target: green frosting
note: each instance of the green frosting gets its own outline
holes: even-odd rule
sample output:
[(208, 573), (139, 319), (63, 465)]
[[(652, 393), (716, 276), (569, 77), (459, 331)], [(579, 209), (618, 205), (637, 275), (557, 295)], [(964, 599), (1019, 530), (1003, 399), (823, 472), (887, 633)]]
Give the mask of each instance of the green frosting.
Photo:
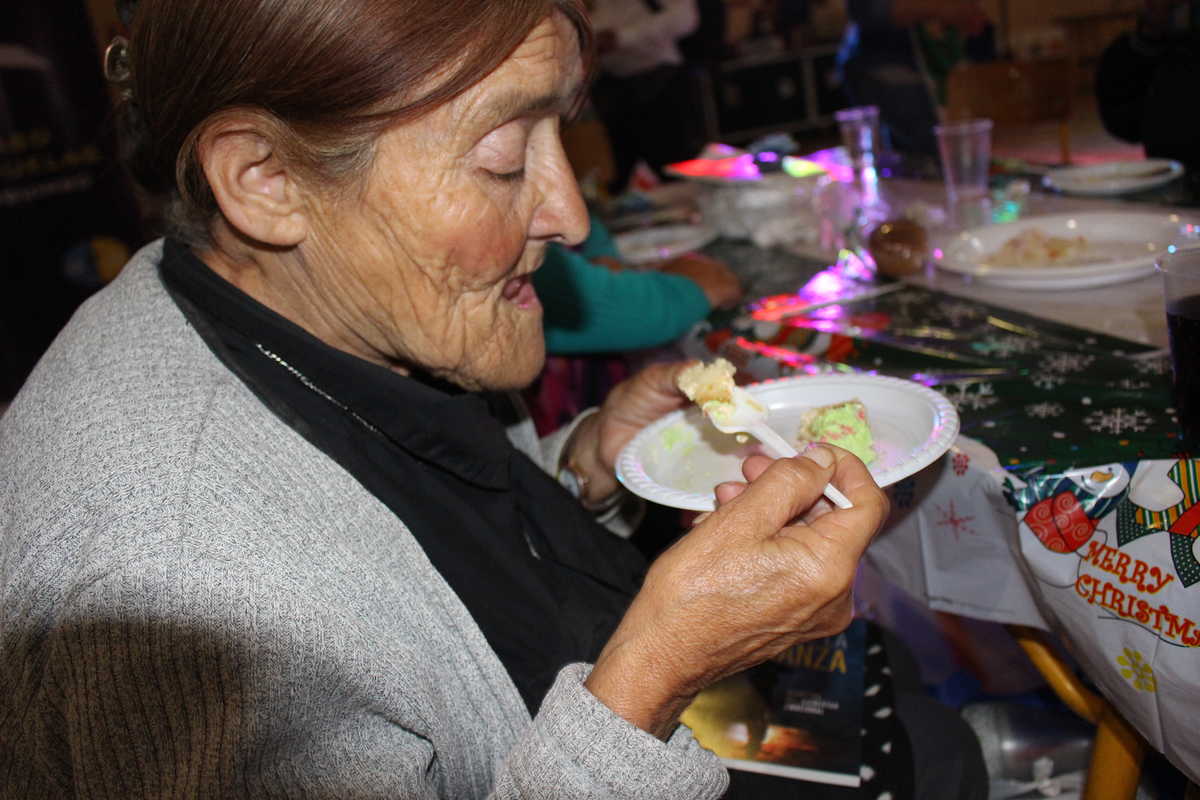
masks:
[(870, 464), (877, 457), (873, 447), (873, 438), (866, 420), (865, 408), (856, 400), (814, 410), (807, 415), (800, 436), (802, 440), (833, 444), (854, 453), (866, 464)]
[(660, 435), (664, 449), (671, 450), (678, 446), (694, 443), (697, 438), (695, 430), (688, 426), (680, 424), (674, 424), (663, 430)]

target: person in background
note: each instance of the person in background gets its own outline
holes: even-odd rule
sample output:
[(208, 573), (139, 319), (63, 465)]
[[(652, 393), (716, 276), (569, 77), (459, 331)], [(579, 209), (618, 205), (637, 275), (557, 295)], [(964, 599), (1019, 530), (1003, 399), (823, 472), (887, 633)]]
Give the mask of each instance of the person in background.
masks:
[(642, 159), (657, 172), (668, 164), (694, 157), (705, 144), (704, 122), (695, 81), (678, 42), (698, 29), (700, 21), (696, 0), (591, 0), (591, 12), (599, 58), (599, 73), (590, 96), (607, 129), (614, 153), (615, 173), (609, 190), (616, 195), (625, 190), (637, 162)]
[(1200, 113), (1190, 98), (1200, 80), (1200, 3), (1187, 0), (1147, 0), (1140, 11), (1135, 30), (1121, 35), (1106, 48), (1101, 57), (1095, 78), (1095, 92), (1101, 119), (1106, 131), (1121, 139), (1142, 144), (1147, 156), (1180, 160), (1192, 172), (1200, 169)]
[(624, 262), (606, 226), (593, 214), (588, 238), (577, 248), (551, 243), (542, 266), (532, 280), (543, 303), (547, 358), (543, 372), (525, 395), (538, 431), (544, 435), (559, 429), (587, 408), (601, 403), (612, 388), (628, 377), (642, 350), (665, 345), (679, 338), (714, 309), (734, 306), (743, 294), (738, 280), (725, 264), (698, 253), (686, 253), (641, 270)]
[(852, 105), (878, 105), (882, 129), (896, 152), (936, 156), (937, 147), (932, 128), (938, 123), (938, 106), (942, 100), (939, 78), (967, 53), (968, 39), (983, 34), (989, 25), (980, 0), (847, 0), (848, 23), (838, 58), (845, 94)]
[(550, 355), (573, 355), (637, 350), (670, 343), (715, 309), (732, 307), (743, 297), (739, 281), (724, 263), (698, 253), (685, 253), (642, 270), (624, 263), (611, 235), (601, 219), (592, 215), (589, 236), (577, 249), (554, 243), (548, 248), (543, 266), (534, 275), (533, 281), (545, 308), (544, 324), (547, 350)]

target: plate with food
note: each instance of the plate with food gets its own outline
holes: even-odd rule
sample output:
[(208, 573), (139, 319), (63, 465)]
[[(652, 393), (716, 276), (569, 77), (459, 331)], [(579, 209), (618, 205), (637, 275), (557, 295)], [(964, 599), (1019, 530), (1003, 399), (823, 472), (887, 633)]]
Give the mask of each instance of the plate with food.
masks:
[(1070, 289), (1107, 285), (1146, 276), (1152, 273), (1155, 259), (1169, 247), (1195, 238), (1198, 228), (1174, 213), (1130, 212), (1083, 212), (1032, 217), (1013, 222), (983, 226), (963, 231), (933, 250), (934, 262), (940, 269), (974, 277), (982, 282), (1011, 288)]
[[(801, 449), (810, 441), (831, 441), (863, 457), (879, 485), (884, 487), (909, 476), (935, 461), (949, 449), (958, 433), (959, 420), (953, 405), (937, 392), (912, 381), (863, 374), (783, 377), (742, 387), (767, 410), (769, 427)], [(616, 464), (617, 477), (626, 488), (649, 501), (676, 508), (703, 511), (714, 509), (714, 487), (721, 482), (744, 479), (741, 473), (742, 460), (755, 453), (773, 454), (751, 435), (721, 433), (696, 405), (666, 415), (639, 432), (623, 450)], [(712, 393), (702, 393), (705, 402), (712, 402)]]
[(616, 235), (614, 239), (622, 258), (631, 264), (642, 265), (669, 259), (684, 253), (700, 249), (717, 238), (717, 232), (708, 226), (691, 224), (677, 224), (652, 227), (630, 231)]
[(1184, 168), (1180, 162), (1166, 159), (1144, 159), (1119, 161), (1083, 166), (1056, 168), (1043, 175), (1043, 181), (1047, 187), (1070, 194), (1103, 196), (1116, 195), (1153, 188), (1171, 181), (1183, 174)]

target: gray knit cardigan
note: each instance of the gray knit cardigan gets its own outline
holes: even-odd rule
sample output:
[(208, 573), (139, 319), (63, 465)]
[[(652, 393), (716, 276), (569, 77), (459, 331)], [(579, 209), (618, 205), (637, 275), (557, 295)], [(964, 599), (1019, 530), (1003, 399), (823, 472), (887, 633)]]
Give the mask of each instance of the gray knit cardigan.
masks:
[[(565, 666), (533, 720), (474, 620), (399, 519), (334, 462), (273, 415), (206, 347), (165, 292), (156, 270), (161, 242), (140, 251), (115, 282), (84, 305), (49, 350), (0, 423), (0, 797), (190, 798), (195, 797), (442, 798), (713, 798), (725, 790), (726, 771), (683, 727), (665, 744), (617, 717), (583, 687), (587, 664)], [(562, 438), (539, 443), (528, 423), (509, 431), (514, 443), (542, 463), (552, 463)]]

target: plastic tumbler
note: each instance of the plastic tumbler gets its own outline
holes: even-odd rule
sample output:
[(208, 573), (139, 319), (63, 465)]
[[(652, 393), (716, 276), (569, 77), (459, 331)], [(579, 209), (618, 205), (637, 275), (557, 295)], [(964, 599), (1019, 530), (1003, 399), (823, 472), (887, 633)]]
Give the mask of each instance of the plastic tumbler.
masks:
[(851, 164), (856, 169), (875, 167), (878, 154), (883, 150), (880, 140), (879, 111), (878, 106), (862, 106), (837, 110), (834, 115), (839, 128), (842, 140)]
[(1193, 245), (1162, 256), (1155, 265), (1162, 276), (1171, 358), (1173, 392), (1184, 446), (1194, 456), (1200, 455), (1200, 245)]
[(944, 182), (949, 196), (956, 199), (969, 199), (985, 196), (988, 192), (988, 176), (990, 157), (992, 121), (988, 119), (972, 119), (958, 122), (951, 122), (935, 126), (934, 131), (938, 144)]

